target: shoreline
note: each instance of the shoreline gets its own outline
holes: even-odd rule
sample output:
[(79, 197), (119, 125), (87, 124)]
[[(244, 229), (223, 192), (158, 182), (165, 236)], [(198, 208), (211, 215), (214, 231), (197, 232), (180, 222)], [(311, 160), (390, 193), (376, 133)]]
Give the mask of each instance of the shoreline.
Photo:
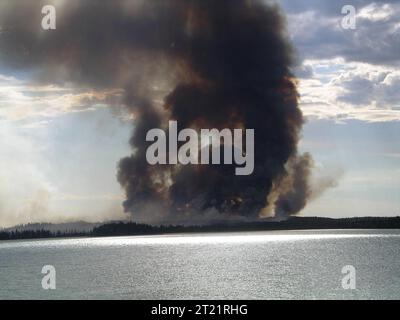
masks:
[(265, 221), (238, 223), (223, 223), (207, 225), (184, 226), (180, 225), (159, 226), (155, 226), (130, 222), (119, 222), (107, 223), (94, 228), (93, 230), (84, 232), (71, 230), (63, 232), (57, 231), (56, 232), (43, 229), (31, 230), (18, 230), (0, 231), (0, 242), (18, 240), (55, 239), (96, 238), (134, 236), (154, 236), (216, 233), (263, 232), (296, 232), (309, 231), (321, 232), (338, 230), (336, 231), (358, 230), (362, 231), (373, 230), (400, 230), (400, 217), (392, 217), (380, 218), (376, 217), (336, 219), (326, 218), (295, 217), (287, 220), (278, 222), (269, 220)]

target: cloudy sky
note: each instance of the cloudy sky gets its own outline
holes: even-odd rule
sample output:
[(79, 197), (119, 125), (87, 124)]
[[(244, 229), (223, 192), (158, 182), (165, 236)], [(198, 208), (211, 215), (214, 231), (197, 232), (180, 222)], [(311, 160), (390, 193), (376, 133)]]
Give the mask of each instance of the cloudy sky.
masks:
[[(306, 119), (300, 149), (312, 153), (316, 163), (315, 178), (336, 177), (337, 185), (309, 204), (301, 215), (337, 217), (373, 215), (378, 216), (400, 215), (400, 27), (400, 1), (370, 1), (279, 0), (287, 17), (289, 35), (296, 49), (299, 64), (294, 70), (299, 79), (300, 105)], [(133, 122), (124, 114), (110, 107), (110, 101), (119, 95), (119, 91), (76, 90), (67, 86), (43, 85), (31, 81), (33, 74), (0, 63), (0, 227), (29, 222), (50, 221), (55, 222), (80, 219), (94, 221), (124, 217), (121, 205), (124, 195), (116, 179), (116, 166), (119, 159), (130, 154), (129, 141)], [(343, 16), (341, 10), (344, 5), (353, 5), (357, 11), (355, 29), (343, 29), (341, 23)], [(0, 51), (2, 37), (8, 33), (3, 28), (0, 14)], [(0, 0), (3, 5), (8, 0)]]

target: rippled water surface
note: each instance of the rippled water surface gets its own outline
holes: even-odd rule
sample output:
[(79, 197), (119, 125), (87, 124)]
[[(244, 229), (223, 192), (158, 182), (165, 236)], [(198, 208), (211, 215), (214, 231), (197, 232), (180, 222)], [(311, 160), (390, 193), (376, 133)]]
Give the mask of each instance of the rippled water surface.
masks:
[[(400, 230), (356, 230), (342, 231), (338, 230), (320, 231), (304, 231), (198, 234), (97, 238), (13, 241), (0, 241), (0, 299), (216, 299), (355, 299), (400, 299)], [(41, 270), (44, 265), (53, 265), (56, 269), (56, 290), (43, 290), (41, 285), (42, 277)], [(346, 290), (342, 289), (342, 267), (350, 264), (356, 268), (356, 290)]]

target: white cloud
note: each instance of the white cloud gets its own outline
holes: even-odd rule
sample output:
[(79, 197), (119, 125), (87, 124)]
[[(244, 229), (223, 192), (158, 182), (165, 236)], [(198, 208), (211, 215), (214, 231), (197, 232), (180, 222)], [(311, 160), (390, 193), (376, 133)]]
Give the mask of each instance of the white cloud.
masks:
[(301, 96), (300, 105), (305, 115), (322, 119), (332, 119), (338, 121), (344, 121), (350, 119), (355, 119), (369, 122), (400, 121), (400, 71), (393, 67), (385, 66), (378, 66), (365, 63), (353, 62), (346, 62), (342, 59), (332, 59), (330, 60), (306, 60), (305, 64), (310, 66), (314, 72), (314, 77), (300, 79), (299, 91)]
[(78, 112), (92, 110), (98, 107), (104, 106), (119, 99), (121, 95), (121, 90), (91, 91), (81, 92), (74, 88), (59, 87), (54, 85), (33, 85), (28, 82), (21, 81), (13, 77), (8, 77), (0, 74), (0, 119), (11, 121), (25, 121), (24, 126), (33, 128), (39, 124), (43, 126), (48, 119), (61, 116), (73, 112)]
[(357, 15), (358, 18), (366, 19), (374, 22), (381, 21), (386, 21), (391, 18), (391, 17), (395, 12), (394, 8), (389, 4), (385, 3), (386, 4), (378, 4), (374, 2), (362, 8), (361, 9)]

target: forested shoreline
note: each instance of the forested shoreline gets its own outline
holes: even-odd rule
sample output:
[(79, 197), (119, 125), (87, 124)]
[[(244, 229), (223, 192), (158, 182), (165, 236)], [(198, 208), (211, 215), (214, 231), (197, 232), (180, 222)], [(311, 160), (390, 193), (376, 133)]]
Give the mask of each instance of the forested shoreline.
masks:
[(275, 221), (271, 219), (249, 222), (224, 222), (205, 225), (155, 225), (141, 224), (133, 222), (116, 222), (106, 223), (95, 227), (90, 231), (67, 230), (65, 231), (52, 231), (44, 229), (30, 230), (17, 230), (19, 229), (0, 231), (0, 240), (36, 239), (51, 238), (90, 237), (124, 236), (135, 235), (155, 235), (160, 234), (183, 233), (220, 232), (261, 231), (286, 230), (331, 229), (400, 229), (400, 217), (371, 217), (349, 218), (336, 219), (316, 217), (293, 217), (283, 221)]

